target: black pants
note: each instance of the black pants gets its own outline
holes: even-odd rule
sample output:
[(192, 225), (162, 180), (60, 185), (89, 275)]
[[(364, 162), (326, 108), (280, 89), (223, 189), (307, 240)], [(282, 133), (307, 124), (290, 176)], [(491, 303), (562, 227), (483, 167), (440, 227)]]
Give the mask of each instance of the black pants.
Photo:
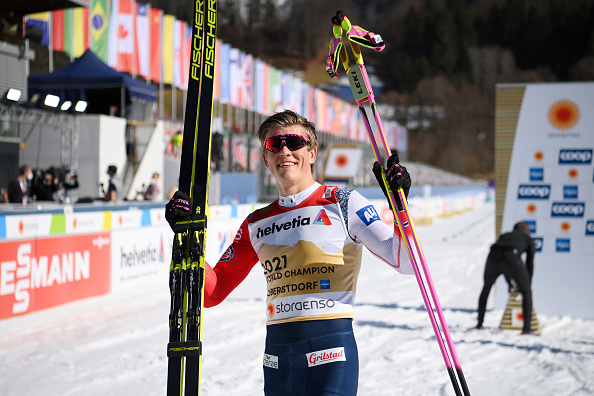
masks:
[(503, 274), (509, 279), (513, 279), (516, 283), (522, 295), (523, 321), (524, 319), (523, 331), (529, 332), (531, 328), (532, 302), (531, 281), (528, 273), (519, 255), (512, 249), (498, 249), (493, 246), (488, 256), (484, 273), (484, 285), (479, 298), (478, 315), (478, 325), (482, 326), (489, 294), (492, 287), (498, 277)]

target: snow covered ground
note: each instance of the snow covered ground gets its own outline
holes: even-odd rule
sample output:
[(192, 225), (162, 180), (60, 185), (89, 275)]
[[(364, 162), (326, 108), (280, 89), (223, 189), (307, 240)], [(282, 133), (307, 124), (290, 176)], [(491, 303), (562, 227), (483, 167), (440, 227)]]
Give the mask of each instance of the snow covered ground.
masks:
[[(69, 304), (24, 316), (0, 321), (0, 395), (11, 396), (48, 395), (165, 395), (167, 363), (166, 353), (169, 298), (166, 279), (159, 283)], [(535, 307), (542, 330), (542, 336), (522, 336), (517, 332), (497, 329), (504, 310), (487, 311), (484, 331), (474, 330), (478, 295), (482, 286), (482, 272), (489, 245), (494, 241), (494, 206), (485, 204), (471, 212), (435, 222), (432, 226), (417, 226), (417, 230), (472, 396), (506, 395), (571, 396), (594, 395), (594, 321), (567, 317), (552, 317), (538, 314), (538, 295), (534, 295)], [(440, 352), (414, 277), (402, 276), (366, 253), (358, 286), (355, 327), (360, 357), (359, 395), (454, 395)], [(202, 396), (259, 395), (263, 394), (262, 357), (265, 333), (264, 281), (258, 265), (243, 284), (220, 306), (207, 310), (205, 315)]]

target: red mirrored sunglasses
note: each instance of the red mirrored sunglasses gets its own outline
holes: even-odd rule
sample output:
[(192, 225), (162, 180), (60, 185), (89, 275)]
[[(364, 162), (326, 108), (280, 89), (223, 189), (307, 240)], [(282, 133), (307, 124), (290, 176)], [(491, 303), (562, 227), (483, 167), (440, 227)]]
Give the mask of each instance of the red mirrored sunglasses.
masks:
[(302, 135), (296, 134), (283, 134), (279, 135), (276, 135), (266, 138), (264, 142), (264, 147), (271, 152), (276, 153), (280, 151), (283, 145), (286, 145), (290, 151), (295, 151), (300, 149), (304, 147), (309, 144), (310, 139)]

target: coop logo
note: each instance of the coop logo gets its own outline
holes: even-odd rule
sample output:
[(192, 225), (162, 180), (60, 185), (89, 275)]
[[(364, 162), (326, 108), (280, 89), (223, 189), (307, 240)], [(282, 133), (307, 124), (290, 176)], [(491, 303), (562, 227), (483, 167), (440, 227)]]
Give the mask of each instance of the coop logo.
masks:
[(556, 239), (555, 248), (556, 252), (570, 252), (570, 239), (564, 238), (558, 238)]
[(550, 189), (551, 191), (550, 185), (520, 185), (518, 189), (518, 194), (517, 199), (539, 199), (548, 200), (550, 196)]
[(578, 186), (576, 185), (565, 185), (563, 188), (563, 198), (566, 199), (577, 199), (578, 197)]
[(529, 175), (529, 180), (532, 182), (540, 182), (544, 181), (544, 169), (542, 168), (530, 168)]
[(594, 236), (594, 220), (588, 220), (586, 224), (586, 230), (585, 234), (588, 236)]
[(571, 203), (555, 202), (552, 204), (551, 215), (553, 217), (583, 217), (585, 210), (585, 203)]
[(559, 164), (578, 164), (582, 165), (591, 164), (592, 160), (593, 150), (591, 149), (565, 149), (559, 151)]
[(535, 245), (535, 252), (542, 252), (543, 244), (543, 238), (541, 237), (535, 237), (533, 238)]

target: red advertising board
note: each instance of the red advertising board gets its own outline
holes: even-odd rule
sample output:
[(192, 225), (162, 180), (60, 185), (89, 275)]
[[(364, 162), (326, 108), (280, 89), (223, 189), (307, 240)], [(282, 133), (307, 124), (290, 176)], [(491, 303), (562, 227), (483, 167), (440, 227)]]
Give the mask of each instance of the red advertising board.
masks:
[(109, 293), (111, 236), (107, 233), (102, 233), (66, 236), (5, 242), (0, 243), (0, 319), (6, 318), (51, 307), (80, 299)]

